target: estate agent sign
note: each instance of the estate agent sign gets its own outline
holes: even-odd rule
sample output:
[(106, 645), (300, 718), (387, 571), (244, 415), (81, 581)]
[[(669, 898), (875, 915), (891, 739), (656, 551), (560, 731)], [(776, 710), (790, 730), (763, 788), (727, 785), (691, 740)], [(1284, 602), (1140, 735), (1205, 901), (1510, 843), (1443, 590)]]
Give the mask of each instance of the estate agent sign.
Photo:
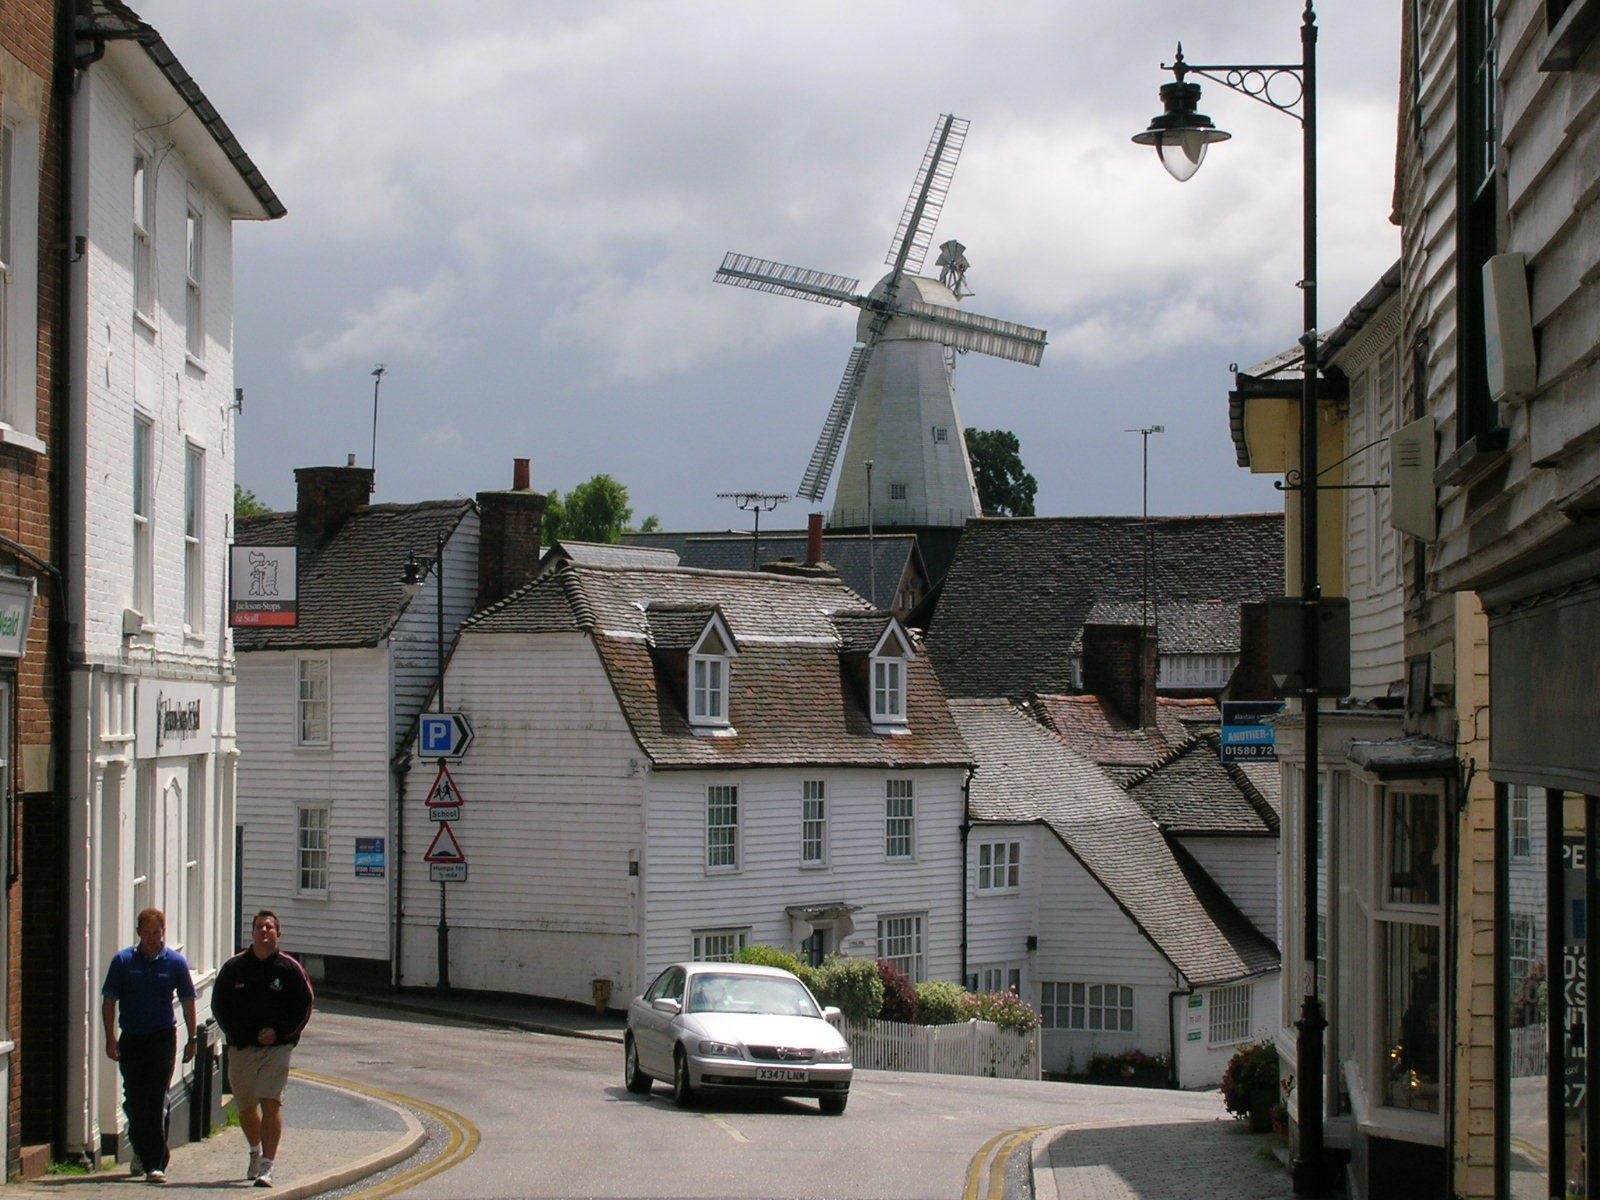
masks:
[(0, 658), (21, 659), (25, 653), (35, 591), (34, 580), (0, 574)]
[(216, 728), (216, 688), (214, 684), (178, 680), (146, 679), (138, 684), (135, 732), (137, 756), (142, 759), (189, 756), (209, 752)]
[(231, 627), (294, 627), (297, 623), (297, 560), (295, 547), (236, 546), (230, 548), (229, 622)]

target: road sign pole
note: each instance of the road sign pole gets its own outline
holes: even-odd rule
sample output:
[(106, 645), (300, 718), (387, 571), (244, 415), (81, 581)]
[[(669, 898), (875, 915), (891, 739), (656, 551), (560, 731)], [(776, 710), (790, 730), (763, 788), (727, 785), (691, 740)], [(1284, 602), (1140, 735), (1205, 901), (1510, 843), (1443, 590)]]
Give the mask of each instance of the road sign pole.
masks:
[(438, 991), (447, 992), (451, 989), (449, 970), (449, 928), (447, 920), (447, 884), (441, 880), (439, 887), (439, 921), (437, 929), (438, 981)]

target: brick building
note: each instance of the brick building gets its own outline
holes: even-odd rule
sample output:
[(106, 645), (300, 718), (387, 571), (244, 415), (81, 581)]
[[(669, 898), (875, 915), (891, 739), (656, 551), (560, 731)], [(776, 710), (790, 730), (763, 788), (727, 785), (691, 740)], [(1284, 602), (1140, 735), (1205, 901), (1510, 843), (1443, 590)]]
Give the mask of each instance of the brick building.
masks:
[(62, 376), (64, 261), (59, 251), (64, 212), (62, 188), (64, 106), (52, 83), (59, 44), (52, 0), (17, 0), (0, 7), (0, 130), (4, 140), (0, 173), (0, 502), (0, 853), (6, 875), (0, 894), (0, 926), (6, 931), (0, 961), (0, 1151), (7, 1176), (18, 1172), (23, 1144), (48, 1141), (56, 1105), (60, 975), (52, 968), (30, 970), (27, 964), (45, 961), (60, 935), (64, 792), (58, 772), (64, 729), (60, 719), (62, 611), (61, 571), (65, 433), (58, 390)]

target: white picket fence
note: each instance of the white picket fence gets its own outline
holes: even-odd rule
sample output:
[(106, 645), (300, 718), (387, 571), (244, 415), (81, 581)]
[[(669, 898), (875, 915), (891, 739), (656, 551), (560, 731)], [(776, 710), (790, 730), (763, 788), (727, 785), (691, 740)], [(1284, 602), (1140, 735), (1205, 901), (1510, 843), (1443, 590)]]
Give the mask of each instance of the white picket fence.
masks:
[(1036, 1080), (1041, 1078), (1042, 1042), (1039, 1028), (1025, 1034), (1014, 1033), (991, 1022), (973, 1020), (958, 1024), (926, 1026), (872, 1019), (860, 1023), (841, 1018), (836, 1025), (851, 1047), (853, 1065), (858, 1068)]
[(1508, 1029), (1510, 1056), (1510, 1075), (1514, 1078), (1525, 1078), (1541, 1076), (1547, 1073), (1548, 1030), (1544, 1022)]

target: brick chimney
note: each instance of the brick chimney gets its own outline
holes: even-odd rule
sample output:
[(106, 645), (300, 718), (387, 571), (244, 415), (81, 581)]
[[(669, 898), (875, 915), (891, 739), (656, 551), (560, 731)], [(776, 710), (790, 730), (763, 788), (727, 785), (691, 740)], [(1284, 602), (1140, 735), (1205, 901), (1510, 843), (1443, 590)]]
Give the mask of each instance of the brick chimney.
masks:
[(304, 467), (295, 470), (297, 490), (296, 515), (296, 543), (304, 548), (315, 548), (326, 542), (349, 515), (370, 502), (374, 471), (355, 466), (352, 454), (345, 466)]
[(1105, 698), (1128, 721), (1144, 728), (1154, 727), (1157, 719), (1156, 683), (1157, 673), (1157, 645), (1154, 629), (1136, 625), (1086, 624), (1082, 630), (1084, 692)]
[(531, 580), (540, 558), (542, 519), (547, 497), (531, 490), (529, 459), (517, 458), (514, 463), (512, 490), (480, 493), (475, 497), (480, 513), (480, 534), (476, 607), (480, 610), (501, 600)]
[(1269, 700), (1275, 698), (1269, 670), (1267, 604), (1263, 602), (1247, 602), (1240, 605), (1240, 660), (1231, 677), (1224, 692), (1224, 698), (1232, 700)]

